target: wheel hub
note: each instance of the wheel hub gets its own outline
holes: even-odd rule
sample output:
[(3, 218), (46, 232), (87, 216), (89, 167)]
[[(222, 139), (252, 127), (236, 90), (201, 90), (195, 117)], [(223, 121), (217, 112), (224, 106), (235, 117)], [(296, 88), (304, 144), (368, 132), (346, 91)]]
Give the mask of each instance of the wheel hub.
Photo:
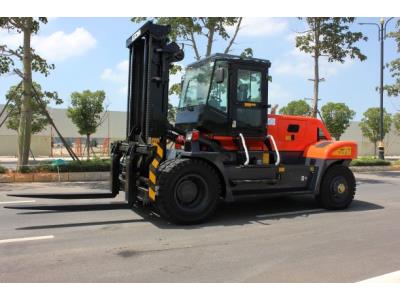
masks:
[(197, 186), (194, 182), (189, 180), (184, 180), (186, 181), (181, 182), (177, 188), (177, 194), (180, 201), (184, 203), (189, 203), (193, 201), (196, 197), (198, 190)]
[(204, 179), (200, 176), (196, 174), (190, 174), (182, 177), (177, 183), (175, 187), (175, 194), (176, 202), (179, 207), (184, 210), (191, 210), (203, 207), (207, 203), (208, 195), (208, 187)]
[(347, 183), (344, 177), (340, 176), (338, 176), (332, 180), (331, 187), (331, 192), (334, 198), (337, 198), (338, 200), (344, 197), (346, 197), (348, 188), (347, 187)]
[(338, 188), (337, 188), (339, 193), (342, 194), (345, 192), (346, 188), (346, 186), (342, 183), (341, 182), (338, 186)]

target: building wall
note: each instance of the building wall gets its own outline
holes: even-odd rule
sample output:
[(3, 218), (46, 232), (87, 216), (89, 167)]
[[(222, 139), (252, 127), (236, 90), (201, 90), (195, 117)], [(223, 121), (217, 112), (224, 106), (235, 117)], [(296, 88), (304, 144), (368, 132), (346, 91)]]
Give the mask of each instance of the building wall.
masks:
[[(352, 140), (357, 142), (358, 146), (358, 153), (360, 156), (373, 155), (374, 153), (374, 145), (366, 138), (362, 134), (361, 130), (359, 126), (359, 122), (352, 122), (350, 126), (342, 136), (340, 140)], [(385, 150), (385, 155), (390, 156), (400, 156), (400, 135), (396, 133), (395, 128), (391, 128), (393, 129), (385, 136), (384, 142)]]
[[(32, 136), (31, 145), (31, 149), (34, 156), (51, 156), (51, 136)], [(17, 135), (0, 135), (0, 156), (17, 156), (18, 148), (18, 144)]]

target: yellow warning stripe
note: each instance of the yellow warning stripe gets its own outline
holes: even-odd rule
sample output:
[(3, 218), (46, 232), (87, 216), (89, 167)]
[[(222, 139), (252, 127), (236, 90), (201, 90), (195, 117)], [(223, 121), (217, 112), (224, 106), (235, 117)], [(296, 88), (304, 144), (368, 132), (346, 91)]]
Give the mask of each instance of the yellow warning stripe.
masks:
[(156, 182), (157, 180), (156, 175), (157, 169), (164, 156), (164, 151), (162, 147), (160, 146), (159, 141), (158, 139), (154, 139), (154, 141), (152, 140), (153, 144), (156, 148), (156, 155), (151, 164), (149, 172), (149, 184), (148, 195), (150, 200), (154, 202), (156, 198), (156, 191), (155, 193), (156, 187)]
[(155, 158), (152, 162), (152, 166), (156, 169), (157, 169), (159, 165), (159, 161), (156, 159)]
[(149, 190), (148, 192), (150, 200), (155, 201), (156, 194), (154, 190), (150, 187), (149, 186)]
[(159, 144), (156, 144), (157, 148), (157, 155), (161, 158), (163, 158), (163, 151), (162, 147), (159, 146)]
[(150, 171), (149, 174), (149, 179), (151, 183), (155, 184), (156, 182), (156, 177), (154, 173)]

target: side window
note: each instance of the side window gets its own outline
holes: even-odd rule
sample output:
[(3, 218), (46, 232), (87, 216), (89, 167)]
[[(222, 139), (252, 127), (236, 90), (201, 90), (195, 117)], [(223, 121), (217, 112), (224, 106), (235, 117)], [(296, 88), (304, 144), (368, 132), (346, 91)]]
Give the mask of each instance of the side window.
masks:
[(317, 140), (319, 141), (323, 140), (327, 140), (327, 138), (321, 128), (318, 128), (317, 131)]
[(226, 113), (227, 111), (228, 93), (228, 68), (226, 63), (222, 62), (218, 62), (215, 69), (220, 68), (224, 68), (224, 74), (225, 72), (224, 81), (221, 83), (217, 83), (214, 75), (213, 80), (211, 86), (208, 102), (209, 105), (221, 111)]
[(261, 88), (262, 76), (261, 72), (256, 71), (244, 70), (238, 70), (237, 91), (237, 102), (261, 102)]

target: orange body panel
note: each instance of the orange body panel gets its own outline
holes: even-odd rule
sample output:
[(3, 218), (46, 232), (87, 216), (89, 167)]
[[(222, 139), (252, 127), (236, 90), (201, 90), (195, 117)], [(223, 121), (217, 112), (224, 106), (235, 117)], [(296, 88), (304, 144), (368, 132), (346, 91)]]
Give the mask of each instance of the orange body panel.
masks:
[[(332, 139), (322, 122), (318, 119), (309, 117), (284, 115), (268, 115), (268, 133), (274, 137), (279, 151), (304, 151), (309, 146), (319, 141), (318, 138), (318, 128), (328, 141)], [(298, 125), (298, 132), (289, 132), (287, 128), (291, 125)]]
[(355, 159), (357, 156), (357, 144), (352, 141), (322, 141), (312, 145), (311, 145), (305, 150), (304, 155), (305, 157), (319, 159)]
[[(308, 158), (325, 159), (353, 159), (357, 157), (357, 143), (350, 141), (333, 141), (331, 136), (320, 119), (308, 117), (284, 115), (268, 115), (267, 133), (273, 136), (280, 152), (303, 152), (303, 156)], [(237, 151), (238, 147), (232, 136), (222, 136), (206, 135), (210, 138), (218, 141), (222, 148), (228, 151)], [(268, 150), (262, 139), (258, 138), (252, 138), (246, 137), (246, 145), (250, 151), (266, 151)]]

